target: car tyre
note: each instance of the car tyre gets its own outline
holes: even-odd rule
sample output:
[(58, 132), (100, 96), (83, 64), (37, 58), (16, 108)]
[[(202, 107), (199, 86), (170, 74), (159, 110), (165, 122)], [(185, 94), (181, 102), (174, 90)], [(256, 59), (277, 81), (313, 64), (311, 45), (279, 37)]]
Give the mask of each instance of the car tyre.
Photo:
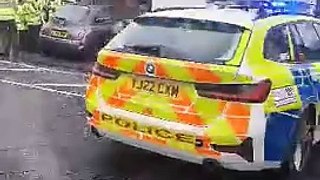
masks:
[(281, 175), (286, 177), (291, 176), (295, 176), (301, 173), (304, 169), (308, 161), (309, 161), (313, 145), (314, 139), (314, 127), (312, 126), (307, 125), (307, 121), (305, 118), (301, 118), (298, 124), (295, 141), (291, 146), (289, 149), (288, 154), (286, 160), (282, 163), (280, 171)]

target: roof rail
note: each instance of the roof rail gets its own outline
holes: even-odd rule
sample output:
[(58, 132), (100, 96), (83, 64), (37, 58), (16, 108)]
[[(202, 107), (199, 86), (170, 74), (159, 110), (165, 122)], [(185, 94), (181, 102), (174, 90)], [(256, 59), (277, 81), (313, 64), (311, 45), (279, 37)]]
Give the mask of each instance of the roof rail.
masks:
[(170, 10), (179, 10), (194, 9), (204, 9), (207, 7), (203, 6), (204, 7), (200, 6), (196, 6), (192, 7), (172, 7), (158, 8), (152, 11), (153, 12), (167, 11)]

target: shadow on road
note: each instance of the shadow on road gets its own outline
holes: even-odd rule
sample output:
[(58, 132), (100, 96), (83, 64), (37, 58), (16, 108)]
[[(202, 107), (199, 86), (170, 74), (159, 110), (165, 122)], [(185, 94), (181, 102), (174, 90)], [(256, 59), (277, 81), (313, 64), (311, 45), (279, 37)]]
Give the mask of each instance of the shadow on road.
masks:
[(274, 171), (250, 172), (242, 172), (226, 170), (223, 172), (224, 176), (218, 176), (217, 174), (203, 170), (201, 166), (172, 159), (138, 149), (127, 146), (120, 143), (112, 142), (108, 142), (109, 146), (105, 147), (107, 151), (101, 151), (101, 154), (96, 154), (96, 158), (100, 160), (96, 162), (99, 167), (104, 168), (102, 167), (108, 168), (112, 167), (114, 174), (125, 175), (125, 177), (129, 177), (133, 180), (200, 180), (320, 180), (320, 158), (319, 153), (320, 148), (319, 146), (315, 148), (311, 159), (306, 170), (298, 176), (293, 176), (286, 178), (279, 176), (279, 174)]

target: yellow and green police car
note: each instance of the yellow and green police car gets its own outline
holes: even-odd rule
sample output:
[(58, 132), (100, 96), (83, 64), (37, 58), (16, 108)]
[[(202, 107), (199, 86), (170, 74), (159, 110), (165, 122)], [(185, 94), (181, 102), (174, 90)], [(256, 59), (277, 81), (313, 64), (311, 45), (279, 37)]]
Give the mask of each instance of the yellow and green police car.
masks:
[(177, 8), (148, 13), (138, 17), (116, 36), (100, 51), (91, 75), (86, 93), (87, 129), (99, 137), (107, 137), (120, 142), (167, 156), (214, 168), (219, 167), (230, 169), (255, 171), (269, 169), (280, 169), (284, 172), (298, 172), (302, 170), (310, 155), (310, 150), (315, 142), (314, 128), (318, 123), (320, 84), (320, 20), (308, 15), (293, 14), (289, 11), (272, 11), (276, 8), (269, 6), (255, 7), (257, 11), (247, 11), (248, 7), (227, 5), (222, 8)]

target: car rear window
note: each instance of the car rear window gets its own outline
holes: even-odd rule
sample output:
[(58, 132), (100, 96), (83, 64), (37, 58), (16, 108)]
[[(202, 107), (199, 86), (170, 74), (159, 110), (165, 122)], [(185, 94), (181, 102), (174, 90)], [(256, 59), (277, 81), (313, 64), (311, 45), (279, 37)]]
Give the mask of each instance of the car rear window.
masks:
[(66, 5), (58, 10), (54, 15), (53, 20), (53, 22), (61, 24), (62, 23), (80, 24), (86, 22), (86, 20), (89, 14), (90, 14), (90, 10), (89, 8), (85, 6), (71, 5)]
[(233, 58), (242, 34), (244, 30), (242, 27), (235, 25), (205, 20), (188, 19), (184, 18), (152, 17), (141, 17), (136, 19), (114, 38), (110, 42), (106, 47), (106, 49), (117, 51), (160, 57), (207, 63), (223, 63)]

